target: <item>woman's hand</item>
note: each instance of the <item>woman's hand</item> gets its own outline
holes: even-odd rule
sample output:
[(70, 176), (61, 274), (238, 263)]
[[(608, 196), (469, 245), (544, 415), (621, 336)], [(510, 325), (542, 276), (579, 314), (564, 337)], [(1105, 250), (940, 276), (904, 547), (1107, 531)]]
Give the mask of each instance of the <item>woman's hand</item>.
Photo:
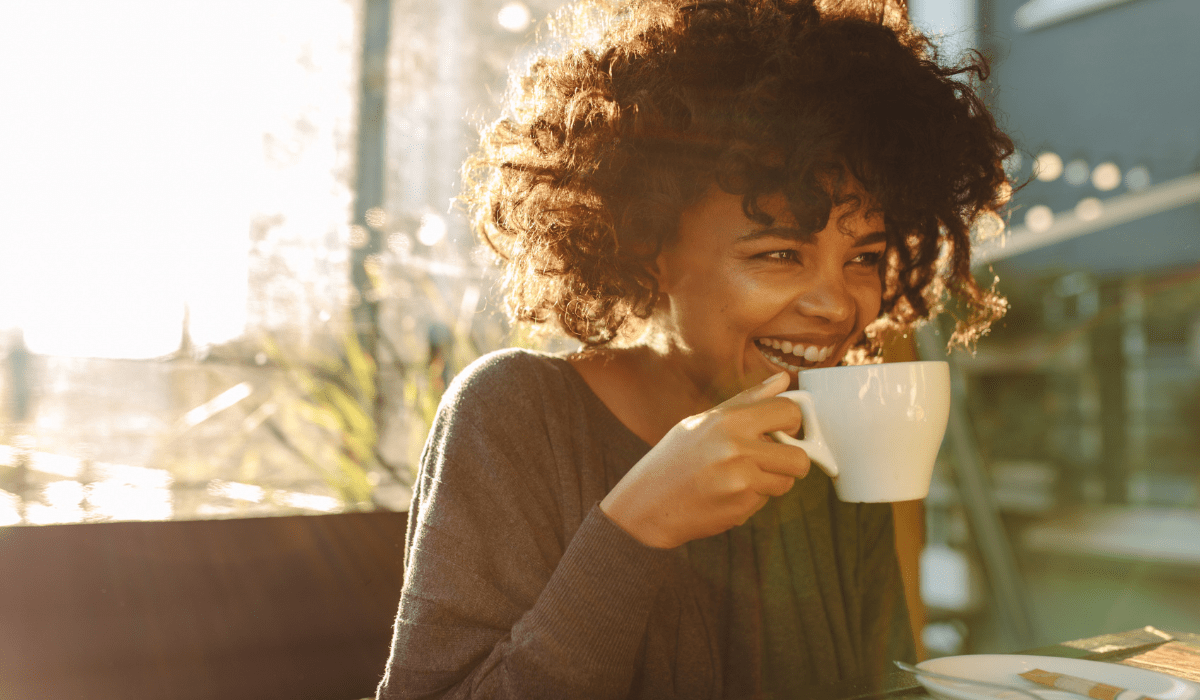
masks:
[(715, 535), (745, 522), (767, 502), (768, 497), (784, 495), (809, 470), (810, 462), (804, 449), (771, 441), (767, 434), (778, 429), (793, 434), (801, 427), (801, 411), (794, 402), (776, 395), (788, 388), (787, 374), (782, 372), (703, 413), (681, 421), (627, 473), (600, 503), (601, 510), (615, 523), (645, 545), (670, 549), (692, 540)]

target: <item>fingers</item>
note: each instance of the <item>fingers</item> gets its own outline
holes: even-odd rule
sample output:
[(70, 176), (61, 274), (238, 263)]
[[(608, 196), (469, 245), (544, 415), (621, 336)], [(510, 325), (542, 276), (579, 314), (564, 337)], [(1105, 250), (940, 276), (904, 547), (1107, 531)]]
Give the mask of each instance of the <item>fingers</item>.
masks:
[(796, 433), (802, 425), (803, 417), (800, 407), (788, 398), (775, 396), (761, 398), (751, 403), (745, 403), (722, 407), (736, 432), (756, 437), (778, 431), (782, 431), (790, 435)]
[(771, 397), (754, 405), (750, 410), (745, 411), (746, 417), (756, 434), (761, 435), (779, 431), (792, 435), (799, 431), (803, 422), (803, 415), (799, 405), (790, 399), (782, 397)]
[(789, 375), (785, 372), (780, 372), (769, 377), (759, 385), (752, 386), (722, 403), (722, 406), (734, 406), (750, 404), (765, 398), (774, 396), (788, 388), (790, 381)]
[(785, 495), (795, 484), (797, 478), (767, 472), (763, 472), (761, 481), (756, 486), (755, 491), (764, 496), (768, 496), (777, 497)]
[(798, 405), (789, 399), (776, 396), (787, 389), (790, 382), (790, 376), (784, 371), (770, 377), (760, 384), (749, 388), (729, 399), (707, 413), (715, 416), (720, 415), (731, 420), (729, 424), (738, 433), (748, 432), (755, 437), (778, 431), (795, 434), (802, 424), (802, 414)]
[(806, 476), (811, 467), (811, 462), (809, 457), (803, 449), (795, 446), (766, 441), (762, 441), (750, 448), (752, 451), (751, 458), (763, 472), (795, 478), (800, 478)]
[(763, 442), (752, 447), (750, 452), (744, 455), (747, 459), (731, 469), (722, 479), (730, 493), (751, 493), (767, 496), (781, 496), (789, 491), (797, 479), (805, 477), (811, 469), (810, 459), (803, 449), (789, 445), (767, 442)]

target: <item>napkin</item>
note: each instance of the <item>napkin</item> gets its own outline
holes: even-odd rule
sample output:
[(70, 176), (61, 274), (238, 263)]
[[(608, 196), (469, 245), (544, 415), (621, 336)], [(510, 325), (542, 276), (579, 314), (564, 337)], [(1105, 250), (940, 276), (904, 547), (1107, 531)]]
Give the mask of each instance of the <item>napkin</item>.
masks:
[[(1064, 674), (1037, 669), (1018, 674), (1022, 677), (1033, 682), (1082, 695), (1100, 700), (1115, 700), (1117, 696), (1126, 691), (1126, 689), (1098, 682), (1088, 680)], [(1144, 696), (1139, 695), (1131, 700), (1146, 700)]]
[(1142, 653), (1121, 661), (1120, 663), (1171, 675), (1200, 683), (1200, 648), (1180, 641), (1170, 641)]

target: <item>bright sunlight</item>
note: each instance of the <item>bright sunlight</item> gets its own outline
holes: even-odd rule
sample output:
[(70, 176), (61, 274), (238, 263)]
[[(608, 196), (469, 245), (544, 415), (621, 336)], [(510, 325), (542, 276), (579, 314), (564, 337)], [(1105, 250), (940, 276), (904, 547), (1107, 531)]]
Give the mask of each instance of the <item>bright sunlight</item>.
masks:
[(247, 321), (247, 268), (250, 219), (257, 214), (285, 214), (289, 225), (311, 228), (311, 236), (322, 237), (345, 220), (350, 194), (334, 175), (340, 166), (336, 143), (346, 138), (352, 104), (354, 10), (340, 0), (176, 0), (166, 3), (149, 0), (74, 1), (50, 3), (6, 3), (0, 17), (0, 154), (0, 330), (20, 328), (31, 351), (52, 355), (137, 358), (165, 355), (178, 347), (185, 307), (190, 310), (190, 331), (197, 344), (219, 342), (243, 334)]

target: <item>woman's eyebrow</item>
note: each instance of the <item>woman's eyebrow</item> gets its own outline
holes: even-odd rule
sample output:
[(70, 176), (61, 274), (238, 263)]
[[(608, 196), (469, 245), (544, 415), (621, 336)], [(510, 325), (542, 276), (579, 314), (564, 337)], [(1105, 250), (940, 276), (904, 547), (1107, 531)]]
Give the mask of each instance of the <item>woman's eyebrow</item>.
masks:
[(797, 228), (788, 226), (768, 226), (764, 228), (752, 230), (738, 237), (737, 242), (751, 241), (763, 238), (772, 237), (794, 240), (798, 242), (809, 242), (815, 237), (815, 232), (805, 232)]
[(885, 230), (879, 230), (864, 235), (855, 239), (853, 242), (853, 247), (859, 247), (872, 245), (881, 242), (887, 242), (887, 235)]
[[(768, 237), (774, 237), (792, 240), (803, 243), (812, 241), (816, 232), (805, 232), (798, 228), (786, 226), (769, 226), (765, 228), (752, 230), (738, 237), (737, 242), (751, 241)], [(863, 235), (854, 239), (852, 245), (856, 247), (868, 246), (881, 242), (886, 242), (887, 235), (885, 230), (878, 230)]]

